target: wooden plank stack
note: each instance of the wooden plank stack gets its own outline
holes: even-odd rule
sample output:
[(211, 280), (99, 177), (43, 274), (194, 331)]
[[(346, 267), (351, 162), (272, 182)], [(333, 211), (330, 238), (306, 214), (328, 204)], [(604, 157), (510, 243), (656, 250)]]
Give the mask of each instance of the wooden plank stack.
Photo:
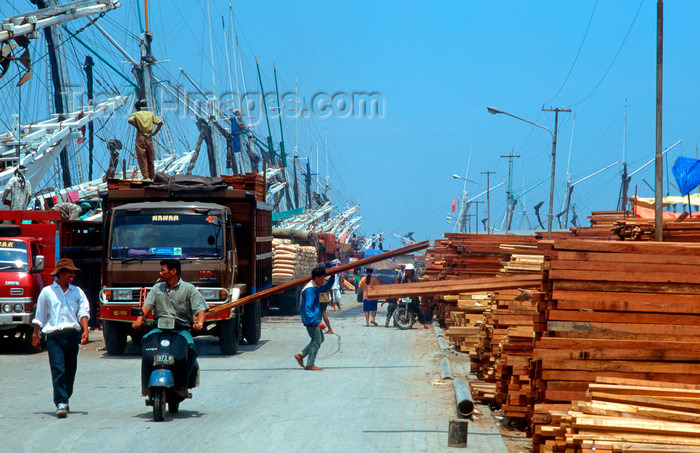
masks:
[(585, 400), (573, 402), (566, 411), (552, 411), (549, 425), (539, 426), (535, 434), (536, 452), (584, 452), (588, 453), (637, 452), (700, 452), (700, 386), (659, 381), (636, 380), (609, 378), (598, 378), (596, 382), (589, 385)]
[(600, 377), (655, 380), (700, 386), (700, 244), (647, 242), (578, 240), (541, 241), (541, 248), (546, 254), (543, 286), (548, 297), (540, 304), (536, 325), (535, 359), (535, 400), (542, 403), (564, 403), (584, 399), (589, 384)]
[(484, 319), (484, 313), (488, 308), (488, 296), (484, 293), (480, 294), (465, 294), (444, 296), (444, 300), (456, 303), (453, 310), (449, 311), (449, 316), (444, 320), (447, 327), (445, 334), (448, 340), (453, 344), (455, 349), (464, 352), (471, 352), (479, 341), (480, 329)]
[(445, 233), (445, 239), (436, 240), (433, 247), (426, 252), (426, 267), (424, 273), (428, 280), (458, 279), (472, 277), (494, 276), (500, 273), (502, 255), (500, 248), (502, 244), (525, 245), (536, 246), (537, 240), (536, 236), (508, 235), (496, 235), (453, 233)]

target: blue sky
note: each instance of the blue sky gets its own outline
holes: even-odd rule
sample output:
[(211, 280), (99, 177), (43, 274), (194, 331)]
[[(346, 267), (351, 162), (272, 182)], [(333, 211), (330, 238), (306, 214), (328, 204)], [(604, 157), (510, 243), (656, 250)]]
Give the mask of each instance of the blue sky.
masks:
[[(561, 208), (569, 153), (573, 182), (621, 159), (624, 146), (630, 171), (634, 171), (655, 156), (656, 1), (602, 1), (394, 2), (232, 2), (247, 88), (258, 89), (254, 58), (260, 61), (266, 91), (272, 89), (275, 63), (281, 92), (294, 92), (297, 82), (299, 96), (308, 100), (318, 93), (380, 93), (385, 106), (382, 118), (347, 118), (310, 116), (307, 120), (284, 119), (285, 142), (288, 152), (298, 142), (303, 157), (318, 141), (321, 151), (320, 176), (325, 179), (324, 128), (328, 131), (329, 176), (335, 202), (341, 207), (348, 203), (360, 203), (364, 233), (414, 233), (417, 239), (436, 239), (454, 227), (445, 221), (453, 199), (462, 194), (463, 184), (450, 176), (455, 173), (466, 175), (468, 158), (472, 151), (469, 179), (486, 184), (485, 171), (495, 172), (490, 181), (494, 185), (507, 179), (507, 160), (499, 156), (513, 152), (521, 157), (514, 162), (513, 191), (521, 193), (551, 173), (551, 136), (546, 132), (504, 115), (489, 115), (485, 107), (492, 106), (553, 129), (554, 114), (541, 111), (542, 106), (571, 108), (572, 112), (560, 114), (554, 205), (555, 215)], [(664, 146), (684, 140), (667, 154), (670, 165), (679, 154), (695, 158), (699, 141), (699, 54), (697, 21), (700, 16), (700, 2), (681, 0), (664, 4)], [(181, 66), (208, 91), (212, 86), (206, 2), (151, 2), (149, 6), (155, 57), (166, 61), (158, 70), (185, 85), (178, 70)], [(615, 210), (620, 186), (620, 165), (577, 185), (573, 197), (580, 223), (593, 210)], [(100, 21), (135, 56), (137, 42), (128, 34), (140, 32), (135, 1), (124, 0), (121, 7)], [(210, 1), (217, 93), (228, 90), (221, 16), (228, 27), (228, 1)], [(530, 223), (534, 225), (533, 206), (543, 200), (545, 216), (549, 198), (548, 181), (521, 198)], [(505, 185), (491, 192), (491, 225), (499, 227), (505, 212)], [(629, 192), (653, 196), (643, 179), (653, 185), (653, 164), (633, 177)], [(31, 9), (30, 3), (1, 1), (4, 16)], [(526, 226), (519, 206), (513, 221), (513, 230)], [(468, 198), (484, 190), (475, 184), (467, 184)], [(111, 54), (120, 67), (128, 71), (122, 56)], [(627, 104), (626, 144), (623, 139), (625, 100)], [(262, 123), (255, 129), (262, 138), (268, 134)], [(183, 142), (193, 143), (197, 132), (193, 130)], [(486, 204), (481, 204), (479, 218), (485, 218)], [(121, 86), (119, 77), (104, 75)], [(276, 121), (272, 133), (279, 140)], [(99, 36), (88, 29), (85, 36)]]

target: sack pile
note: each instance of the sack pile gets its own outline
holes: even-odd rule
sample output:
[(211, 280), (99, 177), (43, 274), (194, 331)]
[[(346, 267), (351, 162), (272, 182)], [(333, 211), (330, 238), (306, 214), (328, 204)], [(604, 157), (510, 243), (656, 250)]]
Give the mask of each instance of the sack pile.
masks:
[(318, 257), (316, 248), (311, 246), (301, 246), (293, 243), (288, 239), (273, 239), (273, 266), (272, 277), (298, 279), (310, 275), (313, 268), (317, 265)]

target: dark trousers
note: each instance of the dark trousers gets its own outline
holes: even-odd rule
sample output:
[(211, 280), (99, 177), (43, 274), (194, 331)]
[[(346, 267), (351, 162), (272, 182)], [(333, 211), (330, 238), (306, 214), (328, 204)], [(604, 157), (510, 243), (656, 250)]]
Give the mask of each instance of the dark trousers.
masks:
[(417, 314), (419, 323), (423, 324), (427, 324), (426, 318), (421, 309), (420, 308), (420, 304), (418, 299), (412, 299), (411, 303), (410, 304), (410, 309), (416, 313)]
[(46, 339), (46, 349), (48, 353), (53, 385), (53, 394), (54, 404), (67, 403), (73, 392), (73, 387), (77, 366), (77, 359), (81, 335), (81, 331), (71, 330), (64, 330), (49, 334)]
[(397, 307), (397, 303), (396, 299), (393, 299), (388, 301), (386, 323), (390, 322), (393, 315)]

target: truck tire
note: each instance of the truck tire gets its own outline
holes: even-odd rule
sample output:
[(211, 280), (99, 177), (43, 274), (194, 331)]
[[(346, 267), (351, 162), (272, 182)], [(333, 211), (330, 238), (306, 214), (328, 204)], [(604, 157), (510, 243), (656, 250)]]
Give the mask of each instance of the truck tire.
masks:
[(127, 337), (126, 328), (120, 322), (104, 320), (102, 321), (103, 327), (103, 335), (108, 354), (114, 356), (123, 355), (126, 347)]
[(297, 287), (286, 291), (279, 296), (279, 311), (280, 315), (285, 316), (297, 316), (300, 312), (300, 288)]
[(235, 355), (238, 351), (240, 340), (240, 321), (237, 315), (234, 319), (216, 322), (219, 329), (219, 344), (220, 350), (223, 355)]
[(25, 353), (32, 354), (39, 352), (39, 349), (35, 348), (32, 343), (33, 329), (29, 328), (24, 331), (22, 335), (23, 348)]
[(258, 300), (246, 305), (244, 309), (243, 322), (243, 336), (248, 344), (252, 345), (257, 344), (261, 336), (261, 326), (262, 304), (262, 300)]

